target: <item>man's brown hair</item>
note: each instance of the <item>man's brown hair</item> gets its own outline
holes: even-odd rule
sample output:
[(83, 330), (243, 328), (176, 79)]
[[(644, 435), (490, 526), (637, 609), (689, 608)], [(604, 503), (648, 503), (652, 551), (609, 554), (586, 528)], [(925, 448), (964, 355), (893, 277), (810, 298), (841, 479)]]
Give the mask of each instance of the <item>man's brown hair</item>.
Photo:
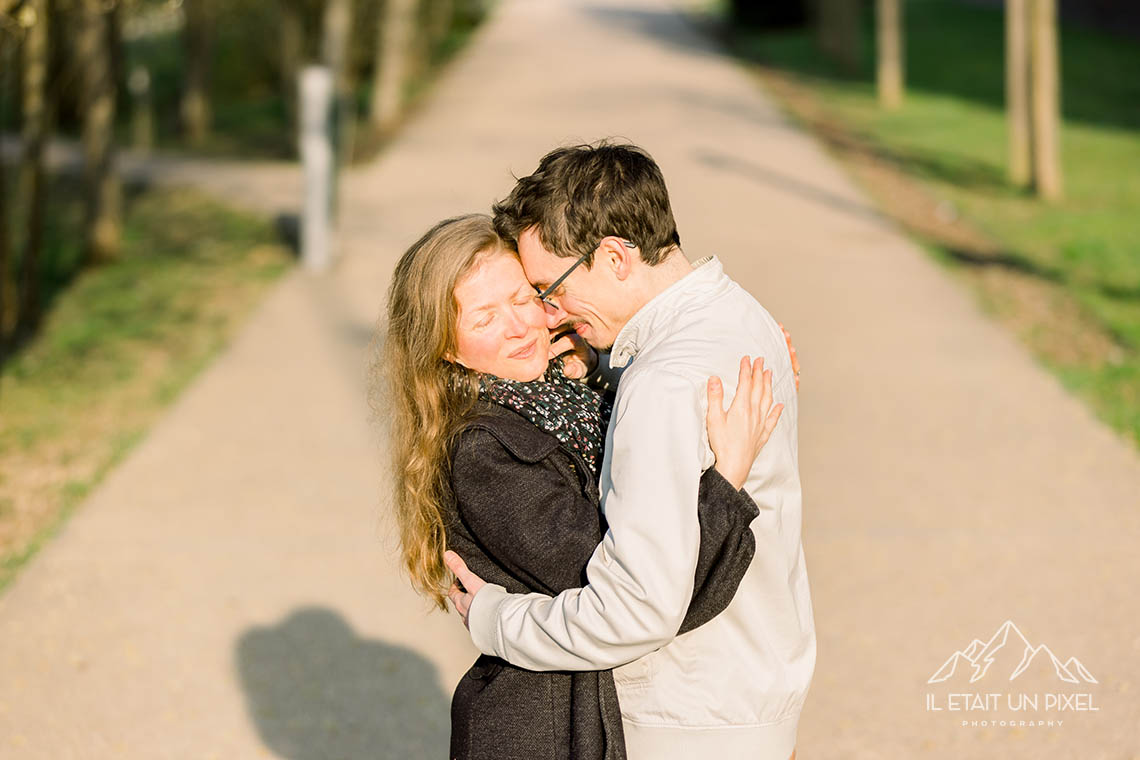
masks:
[(519, 235), (534, 226), (545, 249), (561, 257), (577, 257), (589, 254), (584, 263), (588, 268), (593, 262), (593, 251), (604, 237), (614, 235), (633, 242), (640, 250), (642, 260), (651, 266), (659, 264), (680, 241), (663, 176), (658, 166), (646, 151), (634, 145), (602, 140), (597, 143), (558, 148), (544, 156), (535, 172), (520, 179), (508, 197), (493, 205), (495, 230), (506, 242), (516, 247)]

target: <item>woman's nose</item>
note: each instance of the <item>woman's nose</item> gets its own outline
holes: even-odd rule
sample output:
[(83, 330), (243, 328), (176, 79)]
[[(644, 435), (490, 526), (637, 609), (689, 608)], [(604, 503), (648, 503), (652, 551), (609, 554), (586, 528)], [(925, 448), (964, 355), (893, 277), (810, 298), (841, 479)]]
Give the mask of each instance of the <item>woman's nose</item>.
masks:
[(520, 337), (525, 336), (529, 329), (529, 325), (516, 310), (512, 309), (508, 314), (505, 325), (507, 337)]

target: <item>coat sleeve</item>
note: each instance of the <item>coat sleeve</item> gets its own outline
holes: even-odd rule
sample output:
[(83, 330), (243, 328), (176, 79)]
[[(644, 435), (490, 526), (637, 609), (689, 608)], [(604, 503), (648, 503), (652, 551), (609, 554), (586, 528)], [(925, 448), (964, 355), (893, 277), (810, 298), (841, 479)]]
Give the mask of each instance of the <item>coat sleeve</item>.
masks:
[[(512, 456), (493, 435), (480, 429), (467, 432), (456, 451), (452, 471), (452, 484), (461, 518), (492, 559), (534, 591), (551, 595), (583, 584), (582, 571), (603, 535), (603, 523), (597, 508), (583, 495), (577, 484), (569, 481), (548, 462), (525, 463)], [(692, 599), (678, 633), (688, 632), (711, 620), (729, 605), (755, 553), (755, 540), (749, 525), (760, 511), (745, 490), (737, 490), (713, 467), (701, 476), (697, 504), (700, 538)]]
[(693, 596), (678, 634), (683, 634), (708, 622), (722, 612), (732, 600), (755, 554), (755, 537), (750, 527), (751, 522), (759, 515), (759, 507), (744, 489), (737, 490), (714, 468), (708, 468), (701, 477), (698, 495), (697, 513), (701, 532)]
[(550, 457), (534, 462), (524, 462), (515, 457), (488, 431), (475, 429), (465, 433), (454, 454), (451, 478), (459, 515), (475, 539), (500, 566), (531, 589), (551, 595), (583, 584), (583, 570), (601, 539), (601, 516), (596, 506), (583, 494), (580, 485), (555, 467)]
[(587, 564), (587, 585), (562, 591), (552, 599), (538, 594), (510, 595), (502, 586), (487, 583), (472, 601), (467, 620), (473, 642), (479, 650), (531, 670), (598, 670), (622, 665), (660, 648), (677, 635), (693, 596), (700, 543), (700, 529), (696, 508), (703, 462), (705, 416), (698, 390), (689, 379), (666, 371), (623, 377), (610, 434), (610, 458), (602, 470), (601, 488), (607, 531)]

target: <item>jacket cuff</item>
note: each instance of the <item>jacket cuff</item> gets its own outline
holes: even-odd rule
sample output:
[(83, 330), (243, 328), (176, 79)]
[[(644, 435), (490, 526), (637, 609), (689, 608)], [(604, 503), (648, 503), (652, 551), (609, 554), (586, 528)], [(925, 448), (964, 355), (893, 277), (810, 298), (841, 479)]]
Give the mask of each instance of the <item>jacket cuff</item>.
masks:
[(504, 586), (487, 582), (475, 595), (468, 612), (468, 626), (474, 646), (485, 654), (502, 657), (499, 632), (499, 608), (508, 595)]

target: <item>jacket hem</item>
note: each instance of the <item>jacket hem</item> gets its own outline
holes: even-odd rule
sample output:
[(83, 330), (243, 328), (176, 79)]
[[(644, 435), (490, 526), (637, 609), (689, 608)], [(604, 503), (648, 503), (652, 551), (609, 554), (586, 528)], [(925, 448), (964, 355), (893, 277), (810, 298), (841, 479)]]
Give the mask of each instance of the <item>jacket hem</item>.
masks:
[(623, 716), (623, 726), (629, 760), (667, 760), (700, 757), (714, 757), (718, 760), (787, 760), (795, 749), (799, 716), (798, 712), (780, 721), (761, 725), (710, 727), (693, 727), (636, 723)]

